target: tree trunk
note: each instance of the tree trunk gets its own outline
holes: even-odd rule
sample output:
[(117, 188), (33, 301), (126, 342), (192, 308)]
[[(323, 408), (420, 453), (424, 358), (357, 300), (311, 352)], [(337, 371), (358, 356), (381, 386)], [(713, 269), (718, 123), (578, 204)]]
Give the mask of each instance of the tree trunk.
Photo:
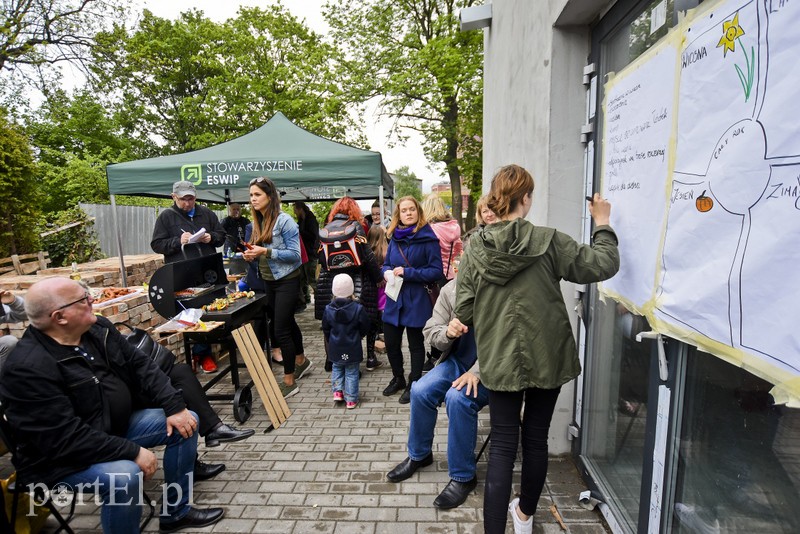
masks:
[(458, 166), (458, 149), (459, 145), (457, 137), (458, 103), (454, 98), (449, 98), (447, 109), (442, 124), (445, 134), (446, 149), (443, 161), (446, 165), (451, 187), (452, 201), (452, 214), (464, 232), (464, 223), (462, 215), (463, 210), (461, 189), (461, 175)]
[(466, 218), (464, 222), (464, 231), (468, 231), (474, 227), (475, 225), (476, 202), (471, 191), (471, 193), (468, 197), (468, 201), (467, 212)]

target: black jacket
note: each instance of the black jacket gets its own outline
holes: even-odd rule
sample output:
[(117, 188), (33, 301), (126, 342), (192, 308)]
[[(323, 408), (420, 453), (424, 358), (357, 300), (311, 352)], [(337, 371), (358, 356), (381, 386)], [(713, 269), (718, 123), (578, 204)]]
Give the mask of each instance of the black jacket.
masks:
[(300, 236), (306, 249), (308, 255), (312, 257), (319, 246), (319, 224), (313, 213), (309, 212), (306, 216), (298, 220)]
[[(325, 308), (332, 299), (332, 281), (336, 274), (344, 271), (354, 279), (354, 294), (365, 308), (371, 321), (378, 323), (378, 310), (377, 303), (378, 295), (377, 284), (383, 281), (383, 275), (372, 250), (366, 241), (366, 237), (361, 226), (359, 224), (359, 238), (358, 242), (359, 254), (363, 264), (359, 267), (352, 270), (325, 271), (324, 251), (318, 249), (319, 264), (321, 268), (314, 294), (315, 306), (315, 318), (321, 321)], [(347, 215), (337, 214), (334, 218), (347, 220)]]
[[(18, 446), (15, 466), (21, 481), (32, 480), (43, 481), (50, 485), (67, 475), (84, 469), (93, 464), (123, 459), (134, 460), (139, 452), (140, 446), (122, 437), (111, 435), (110, 409), (101, 384), (86, 360), (72, 348), (61, 345), (31, 325), (15, 349), (8, 357), (0, 379), (0, 395), (6, 408), (5, 412)], [(82, 337), (83, 341), (101, 352), (111, 370), (129, 386), (132, 396), (144, 396), (163, 409), (168, 417), (186, 408), (182, 394), (172, 387), (169, 379), (149, 357), (127, 342), (107, 319), (98, 317), (97, 323)]]
[(221, 220), (221, 225), (226, 235), (225, 240), (227, 248), (234, 251), (241, 251), (240, 242), (245, 239), (246, 226), (251, 223), (246, 217), (242, 216), (235, 218), (228, 216)]
[(362, 337), (368, 333), (370, 328), (370, 320), (364, 307), (359, 303), (350, 299), (334, 298), (330, 304), (326, 306), (322, 321), (322, 328), (328, 343), (328, 359), (333, 363), (344, 364), (357, 363), (363, 361)]
[(203, 256), (216, 253), (216, 248), (222, 246), (225, 240), (225, 233), (216, 214), (204, 206), (196, 204), (194, 217), (190, 218), (188, 214), (174, 204), (170, 208), (163, 210), (159, 215), (156, 221), (151, 242), (151, 247), (154, 252), (164, 254), (166, 264), (184, 259), (181, 249), (180, 237), (183, 231), (194, 233), (203, 228), (211, 235), (211, 243), (200, 243), (195, 247), (187, 247), (187, 255), (192, 256), (198, 254), (188, 249), (195, 248)]

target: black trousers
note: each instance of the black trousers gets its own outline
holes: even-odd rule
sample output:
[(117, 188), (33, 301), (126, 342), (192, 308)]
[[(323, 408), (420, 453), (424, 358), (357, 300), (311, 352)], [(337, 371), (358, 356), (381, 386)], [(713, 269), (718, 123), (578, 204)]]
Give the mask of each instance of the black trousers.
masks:
[(422, 328), (414, 328), (402, 326), (395, 326), (389, 323), (384, 322), (383, 326), (384, 332), (384, 336), (388, 358), (394, 376), (399, 378), (404, 376), (404, 371), (402, 349), (402, 336), (405, 329), (410, 352), (411, 368), (409, 376), (409, 383), (419, 379), (422, 375), (425, 357), (424, 337), (422, 332)]
[(211, 406), (205, 393), (200, 383), (189, 365), (176, 363), (168, 375), (174, 388), (181, 390), (183, 397), (188, 409), (196, 413), (199, 418), (199, 434), (204, 437), (215, 426), (222, 421)]
[[(489, 391), (489, 397), (491, 446), (485, 485), (484, 510), (484, 527), (487, 534), (505, 534), (512, 483), (512, 473), (522, 430), (522, 460), (520, 508), (525, 515), (534, 515), (546, 479), (548, 462), (548, 438), (550, 423), (561, 387), (554, 389), (532, 388), (517, 392)], [(520, 413), (524, 401), (525, 410), (520, 421)]]
[(288, 375), (294, 373), (296, 355), (304, 353), (302, 332), (296, 322), (294, 314), (299, 290), (300, 278), (296, 276), (290, 279), (284, 279), (273, 281), (265, 281), (267, 304), (271, 308), (274, 315), (274, 329), (277, 345), (281, 350), (283, 360), (284, 374)]

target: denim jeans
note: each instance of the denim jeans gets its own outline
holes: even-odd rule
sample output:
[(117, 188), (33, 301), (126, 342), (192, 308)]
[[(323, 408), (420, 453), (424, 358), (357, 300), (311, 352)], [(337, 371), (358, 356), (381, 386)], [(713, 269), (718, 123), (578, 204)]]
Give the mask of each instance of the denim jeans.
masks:
[(359, 394), (359, 363), (344, 364), (338, 363), (333, 363), (331, 377), (332, 391), (344, 391), (345, 402), (358, 402)]
[[(125, 438), (147, 449), (160, 445), (166, 445), (163, 461), (164, 478), (167, 485), (163, 501), (166, 508), (166, 515), (161, 515), (162, 519), (170, 522), (181, 519), (189, 512), (198, 434), (194, 433), (191, 438), (185, 439), (175, 430), (170, 437), (166, 433), (166, 416), (162, 409), (147, 409), (133, 412)], [(94, 464), (82, 471), (65, 476), (62, 481), (78, 492), (77, 484), (84, 484), (87, 492), (92, 490), (89, 485), (98, 484), (97, 493), (102, 503), (101, 520), (103, 532), (117, 534), (138, 534), (143, 501), (141, 482), (142, 471), (133, 460), (118, 460)]]
[(466, 386), (460, 391), (452, 387), (452, 382), (462, 375), (467, 370), (460, 360), (450, 356), (411, 385), (410, 424), (408, 443), (408, 455), (413, 460), (423, 460), (431, 451), (439, 405), (444, 401), (449, 421), (447, 446), (448, 468), (450, 478), (459, 482), (471, 481), (476, 475), (475, 448), (477, 433), (478, 412), (488, 403), (488, 391), (482, 384), (478, 385), (478, 397), (466, 396)]

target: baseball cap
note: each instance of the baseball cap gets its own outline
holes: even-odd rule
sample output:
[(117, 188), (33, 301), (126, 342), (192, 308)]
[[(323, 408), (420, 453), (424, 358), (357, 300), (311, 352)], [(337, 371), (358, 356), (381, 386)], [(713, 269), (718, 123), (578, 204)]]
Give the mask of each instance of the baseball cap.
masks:
[(340, 298), (348, 298), (352, 296), (354, 292), (354, 284), (352, 279), (348, 274), (340, 273), (335, 276), (332, 283), (332, 292), (335, 297)]
[(172, 192), (179, 198), (189, 195), (197, 197), (195, 186), (191, 182), (183, 181), (178, 181), (173, 184)]

